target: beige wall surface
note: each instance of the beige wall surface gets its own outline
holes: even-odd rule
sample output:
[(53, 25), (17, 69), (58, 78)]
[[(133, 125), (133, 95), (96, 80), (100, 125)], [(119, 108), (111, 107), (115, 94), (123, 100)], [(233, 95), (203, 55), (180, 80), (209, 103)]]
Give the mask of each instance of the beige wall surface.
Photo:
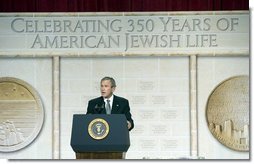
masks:
[(61, 61), (61, 149), (61, 158), (75, 158), (75, 155), (69, 144), (70, 140), (72, 115), (78, 113), (84, 114), (86, 111), (88, 100), (100, 96), (100, 79), (105, 76), (111, 76), (115, 78), (117, 84), (116, 95), (124, 97), (128, 99), (130, 103), (131, 111), (135, 123), (135, 127), (130, 133), (131, 145), (126, 155), (126, 159), (159, 158), (176, 158), (188, 156), (190, 147), (185, 145), (190, 145), (189, 132), (189, 90), (188, 57), (173, 57), (167, 58), (163, 57), (139, 58), (62, 58)]
[(0, 56), (20, 54), (18, 55), (32, 56), (36, 55), (47, 56), (90, 56), (94, 54), (102, 56), (110, 56), (114, 55), (123, 56), (128, 55), (132, 56), (140, 54), (148, 56), (152, 54), (155, 55), (182, 55), (197, 54), (201, 55), (205, 54), (214, 55), (218, 55), (228, 53), (248, 56), (249, 42), (249, 11), (210, 11), (204, 12), (200, 11), (198, 12), (154, 12), (140, 13), (136, 12), (132, 13), (119, 12), (105, 13), (4, 13), (0, 14), (0, 25), (1, 29), (0, 34)]
[(52, 122), (52, 63), (51, 59), (47, 58), (0, 58), (0, 77), (14, 77), (22, 80), (28, 83), (38, 92), (43, 104), (44, 110), (44, 123), (39, 134), (35, 140), (30, 144), (26, 147), (20, 150), (14, 152), (4, 153), (0, 153), (0, 158), (15, 159), (52, 159), (52, 126), (51, 128)]
[[(20, 79), (30, 84), (40, 95), (44, 108), (44, 122), (41, 132), (34, 142), (24, 149), (9, 153), (0, 153), (0, 158), (41, 159), (75, 159), (75, 154), (70, 145), (72, 122), (73, 114), (85, 114), (88, 101), (93, 98), (100, 96), (100, 79), (105, 76), (113, 76), (117, 83), (116, 95), (128, 98), (135, 123), (134, 129), (130, 133), (131, 145), (126, 155), (126, 159), (163, 159), (167, 158), (174, 159), (185, 158), (230, 159), (234, 158), (241, 159), (249, 159), (249, 152), (240, 152), (229, 149), (217, 141), (211, 134), (207, 125), (205, 113), (207, 100), (211, 92), (220, 82), (233, 76), (242, 75), (249, 75), (249, 11), (219, 11), (217, 12), (125, 13), (24, 13), (20, 15), (15, 13), (4, 13), (0, 15), (0, 77), (12, 77)], [(74, 26), (76, 21), (88, 18), (104, 21), (109, 17), (111, 21), (117, 18), (124, 24), (114, 24), (123, 26), (118, 44), (110, 47), (104, 46), (103, 37), (119, 34), (113, 31), (106, 33), (102, 30), (92, 31), (88, 28), (85, 33), (69, 30), (51, 32), (51, 30), (58, 27), (57, 23), (72, 22)], [(98, 41), (99, 47), (80, 47), (76, 45), (76, 38), (82, 38), (82, 35), (91, 38), (102, 35)], [(137, 31), (138, 24), (144, 21), (156, 23), (152, 31), (141, 30)], [(171, 20), (175, 18), (173, 22), (169, 21), (169, 30), (163, 30), (163, 19)], [(168, 46), (163, 48), (165, 34), (170, 38), (170, 34), (175, 37), (168, 41)], [(47, 46), (40, 47), (40, 39), (35, 42), (38, 37), (46, 39)], [(207, 35), (218, 38), (210, 38), (212, 45), (208, 41)], [(129, 27), (135, 27), (136, 31), (131, 31)], [(183, 30), (177, 30), (181, 23)], [(37, 43), (37, 47), (32, 47), (33, 43)], [(135, 26), (129, 25), (134, 20)], [(188, 29), (193, 25), (195, 29)], [(97, 40), (91, 40), (91, 44)], [(45, 30), (40, 32), (39, 28)]]
[[(117, 83), (116, 95), (124, 97), (128, 99), (130, 103), (132, 115), (135, 122), (135, 127), (130, 133), (131, 145), (126, 155), (126, 159), (162, 159), (197, 158), (190, 156), (191, 147), (190, 130), (190, 90), (189, 86), (190, 78), (190, 57), (115, 57), (113, 58), (60, 58), (60, 149), (60, 159), (75, 159), (75, 154), (70, 145), (72, 121), (73, 114), (85, 114), (88, 101), (93, 98), (100, 96), (99, 90), (100, 86), (99, 82), (102, 77), (106, 76), (110, 76), (114, 77)], [(249, 57), (197, 57), (197, 105), (198, 113), (197, 117), (198, 133), (198, 158), (215, 159), (249, 159), (249, 153), (231, 150), (220, 143), (213, 137), (208, 128), (205, 115), (205, 107), (208, 97), (213, 89), (222, 81), (233, 76), (242, 75), (249, 75)], [(0, 158), (5, 158), (14, 159), (18, 158), (25, 159), (51, 159), (53, 150), (52, 145), (52, 132), (53, 128), (52, 123), (52, 91), (52, 58), (1, 58), (0, 63), (0, 77), (13, 77), (21, 79), (33, 86), (39, 94), (42, 100), (45, 112), (44, 124), (40, 134), (28, 147), (11, 153), (0, 153)]]
[(209, 96), (213, 90), (218, 84), (227, 79), (234, 76), (245, 75), (249, 75), (249, 57), (216, 57), (218, 58), (210, 57), (203, 57), (198, 59), (198, 121), (199, 143), (198, 148), (199, 146), (199, 155), (208, 159), (249, 159), (249, 152), (241, 152), (232, 150), (221, 144), (212, 134), (209, 130), (207, 123), (205, 114), (206, 108), (206, 104)]

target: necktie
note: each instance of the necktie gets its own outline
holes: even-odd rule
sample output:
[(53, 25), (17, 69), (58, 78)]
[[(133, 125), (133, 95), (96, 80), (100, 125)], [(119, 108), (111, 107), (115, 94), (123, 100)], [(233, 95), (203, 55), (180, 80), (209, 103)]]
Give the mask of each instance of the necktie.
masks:
[(105, 108), (106, 108), (106, 112), (107, 114), (111, 114), (110, 100), (106, 100), (107, 102)]

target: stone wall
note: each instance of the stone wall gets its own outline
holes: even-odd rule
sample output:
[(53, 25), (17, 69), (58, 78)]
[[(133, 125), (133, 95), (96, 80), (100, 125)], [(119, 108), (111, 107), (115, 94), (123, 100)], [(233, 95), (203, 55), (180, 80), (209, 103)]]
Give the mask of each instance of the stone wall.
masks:
[[(127, 159), (168, 159), (190, 158), (227, 159), (231, 158), (244, 159), (249, 159), (249, 152), (242, 152), (229, 149), (213, 137), (208, 128), (205, 114), (207, 101), (214, 88), (223, 81), (234, 76), (244, 75), (249, 77), (249, 11), (220, 11), (216, 12), (192, 12), (124, 13), (72, 13), (24, 13), (20, 14), (10, 13), (1, 14), (0, 49), (0, 77), (13, 77), (24, 81), (33, 87), (38, 92), (44, 107), (44, 124), (38, 136), (29, 146), (14, 152), (0, 153), (0, 158), (19, 159), (75, 159), (75, 154), (70, 145), (72, 121), (73, 114), (85, 114), (88, 101), (93, 98), (100, 96), (100, 79), (105, 76), (113, 76), (117, 83), (116, 95), (129, 99), (135, 127), (130, 133), (131, 145), (126, 155)], [(95, 24), (93, 30), (84, 25), (87, 29), (83, 31), (80, 22), (91, 18)], [(105, 35), (114, 46), (106, 46)], [(108, 28), (106, 22), (114, 22)], [(80, 37), (81, 47), (77, 42)], [(137, 27), (147, 27), (141, 30)], [(118, 26), (120, 31), (115, 31)], [(59, 23), (64, 26), (61, 29)], [(117, 38), (112, 40), (113, 35)]]

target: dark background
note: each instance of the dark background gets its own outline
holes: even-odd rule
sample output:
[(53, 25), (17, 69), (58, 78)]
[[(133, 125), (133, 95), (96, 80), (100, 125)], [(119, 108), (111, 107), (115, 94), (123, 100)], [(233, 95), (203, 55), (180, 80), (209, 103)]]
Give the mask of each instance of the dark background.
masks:
[(0, 12), (113, 12), (111, 11), (120, 12), (124, 11), (127, 12), (150, 11), (200, 11), (223, 10), (249, 10), (249, 0), (0, 0)]

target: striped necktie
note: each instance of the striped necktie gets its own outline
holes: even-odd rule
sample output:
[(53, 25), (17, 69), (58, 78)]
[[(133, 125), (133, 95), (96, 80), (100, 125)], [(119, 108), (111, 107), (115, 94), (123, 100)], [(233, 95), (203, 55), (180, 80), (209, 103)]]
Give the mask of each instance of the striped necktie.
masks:
[(106, 108), (106, 112), (107, 114), (111, 114), (110, 100), (106, 100), (107, 102), (105, 108)]

